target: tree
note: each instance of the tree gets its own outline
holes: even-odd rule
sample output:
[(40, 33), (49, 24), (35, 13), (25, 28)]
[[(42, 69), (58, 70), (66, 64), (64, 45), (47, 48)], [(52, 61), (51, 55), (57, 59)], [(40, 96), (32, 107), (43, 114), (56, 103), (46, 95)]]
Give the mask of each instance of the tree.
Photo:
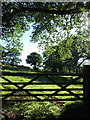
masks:
[[(39, 3), (35, 2), (2, 2), (2, 14), (3, 12), (2, 21), (2, 33), (3, 37), (7, 37), (11, 35), (9, 34), (13, 32), (13, 31), (22, 32), (22, 33), (28, 29), (29, 29), (28, 22), (34, 22), (35, 24), (34, 28), (35, 30), (33, 36), (33, 37), (38, 33), (39, 35), (40, 31), (41, 30), (45, 30), (45, 29), (50, 31), (51, 25), (51, 20), (52, 20), (57, 24), (58, 24), (58, 20), (55, 19), (60, 17), (58, 16), (62, 16), (71, 15), (72, 19), (73, 22), (75, 18), (80, 12), (82, 15), (83, 10), (86, 11), (89, 9), (90, 9), (90, 2), (86, 2), (85, 4), (82, 2), (37, 2)], [(14, 28), (18, 27), (17, 28), (17, 29)], [(38, 32), (35, 31), (39, 30), (38, 31)]]
[[(84, 14), (82, 13), (86, 13), (90, 7), (89, 8), (90, 2), (82, 3), (84, 2), (37, 2), (16, 2), (18, 3), (12, 2), (8, 2), (10, 3), (5, 2), (3, 3), (2, 4), (2, 14), (3, 12), (2, 21), (2, 33), (4, 38), (8, 37), (12, 33), (16, 30), (18, 34), (22, 33), (30, 28), (28, 24), (32, 22), (34, 23), (33, 26), (34, 30), (33, 32), (31, 41), (35, 42), (39, 41), (39, 45), (41, 45), (41, 44), (46, 47), (46, 46), (54, 43), (58, 41), (55, 37), (53, 39), (53, 36), (59, 35), (58, 37), (59, 39), (72, 31), (75, 26), (77, 29), (78, 22), (79, 24), (81, 20), (80, 19)], [(61, 29), (62, 30), (57, 30), (57, 29)], [(79, 29), (81, 27), (80, 25)], [(59, 34), (60, 33), (61, 33), (63, 34)], [(62, 32), (63, 30), (63, 33)]]
[(30, 55), (28, 55), (26, 60), (27, 64), (29, 64), (34, 67), (32, 68), (35, 69), (35, 70), (39, 68), (42, 62), (42, 58), (41, 55), (35, 52), (31, 53), (30, 52)]
[[(86, 34), (89, 33), (85, 30), (86, 18), (88, 17), (88, 13), (87, 13), (90, 8), (90, 2), (85, 2), (87, 3), (81, 2), (43, 2), (37, 3), (33, 2), (9, 3), (6, 2), (2, 4), (2, 11), (3, 15), (2, 19), (3, 23), (2, 28), (3, 32), (3, 36), (4, 38), (6, 34), (6, 38), (9, 36), (15, 31), (17, 31), (18, 34), (22, 33), (21, 34), (25, 31), (29, 29), (28, 24), (28, 23), (33, 22), (33, 26), (34, 30), (32, 36), (31, 42), (38, 42), (40, 46), (44, 48), (44, 50), (48, 47), (49, 47), (55, 44), (59, 46), (59, 53), (61, 57), (62, 60), (69, 59), (72, 57), (72, 50), (71, 50), (74, 46), (71, 44), (74, 42), (72, 31), (75, 30), (75, 35), (73, 35), (77, 37), (80, 33), (80, 36), (84, 39), (77, 39), (79, 40), (79, 44), (83, 42), (87, 48), (88, 54), (89, 52), (89, 48), (86, 44), (87, 39), (85, 37), (87, 37), (87, 35)], [(77, 51), (80, 51), (80, 47), (76, 46)], [(87, 32), (87, 33), (85, 34), (82, 34), (86, 32)], [(71, 49), (69, 48), (72, 47)]]
[(44, 51), (43, 53), (44, 61), (43, 59), (43, 64), (45, 69), (50, 71), (53, 72), (62, 72), (63, 70), (63, 62), (61, 61), (61, 57), (59, 53), (58, 52), (58, 46), (54, 46), (50, 49), (53, 49), (52, 53), (51, 51), (50, 54), (48, 54), (48, 50)]
[(19, 58), (21, 54), (16, 48), (12, 48), (11, 50), (10, 48), (8, 52), (4, 51), (2, 51), (2, 56), (3, 58), (2, 63), (4, 63), (12, 65), (16, 65), (20, 63), (21, 61), (21, 59)]
[(3, 57), (2, 62), (5, 63), (13, 65), (17, 64), (21, 62), (20, 56), (21, 54), (22, 49), (23, 51), (23, 43), (20, 42), (19, 35), (18, 36), (15, 32), (12, 36), (13, 37), (9, 37), (9, 38), (4, 40), (5, 44), (3, 44), (2, 51), (2, 59)]
[(49, 46), (44, 53), (44, 63), (46, 68), (49, 68), (49, 70), (52, 69), (56, 71), (56, 72), (58, 71), (62, 72), (60, 71), (67, 72), (79, 72), (80, 66), (84, 61), (79, 62), (78, 62), (80, 58), (84, 58), (85, 61), (85, 59), (90, 53), (90, 43), (89, 41), (85, 41), (86, 38), (87, 40), (87, 35), (86, 33), (82, 35), (80, 33), (77, 37), (77, 35), (73, 35), (69, 37), (68, 38), (68, 42), (65, 38), (65, 40), (62, 40), (62, 42), (56, 45)]

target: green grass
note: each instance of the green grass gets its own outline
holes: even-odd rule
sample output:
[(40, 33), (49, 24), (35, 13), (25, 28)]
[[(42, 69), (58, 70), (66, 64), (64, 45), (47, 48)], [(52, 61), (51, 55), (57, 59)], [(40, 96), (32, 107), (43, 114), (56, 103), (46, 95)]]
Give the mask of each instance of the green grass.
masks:
[[(62, 102), (58, 101), (60, 102), (20, 102), (22, 103), (18, 102), (19, 103), (13, 102), (11, 103), (9, 102), (3, 105), (3, 110), (10, 111), (16, 111), (16, 112), (21, 114), (22, 113), (26, 114), (24, 116), (30, 120), (47, 120), (48, 118), (52, 120), (58, 119), (56, 120), (58, 120), (59, 115), (61, 114), (62, 108), (64, 108), (64, 107), (67, 102)], [(35, 76), (5, 76), (5, 78), (6, 78), (13, 82), (28, 82)], [(24, 89), (50, 89), (48, 88), (53, 89), (58, 89), (62, 88), (57, 85), (28, 85), (23, 88)], [(11, 65), (10, 69), (8, 66), (7, 69), (6, 69), (2, 71), (13, 72), (17, 72), (17, 73), (21, 72), (30, 73), (32, 72), (31, 69), (27, 68), (24, 68), (15, 66), (14, 69)], [(68, 77), (64, 76), (53, 76), (55, 77), (50, 77), (55, 81), (57, 81), (57, 83), (64, 81), (68, 82), (67, 83), (72, 80), (71, 76)], [(44, 83), (51, 82), (51, 80), (49, 79), (47, 79), (43, 76), (34, 81), (34, 83)], [(51, 94), (55, 92), (54, 90), (53, 92), (47, 91), (41, 91), (43, 92), (39, 91), (38, 93), (38, 91), (34, 91), (30, 93), (37, 94), (42, 93), (46, 94), (50, 93)], [(3, 85), (2, 88), (5, 89), (9, 89), (9, 88), (13, 89), (17, 89), (18, 88), (13, 85)], [(71, 85), (66, 88), (82, 88), (82, 85)], [(66, 98), (73, 98), (73, 96), (54, 96), (56, 97), (61, 99), (61, 98), (65, 99)], [(67, 93), (70, 94), (66, 91), (62, 91), (60, 92), (58, 93), (60, 94), (64, 94), (62, 93), (67, 94)], [(12, 92), (4, 91), (1, 93), (4, 94), (10, 93)], [(82, 93), (82, 91), (74, 91), (72, 92), (78, 93)], [(7, 82), (4, 79), (0, 78), (2, 82)], [(26, 99), (32, 98), (30, 97), (26, 97)], [(45, 96), (44, 97), (40, 97), (41, 99), (45, 98)], [(19, 92), (22, 94), (24, 94), (24, 92)], [(22, 99), (20, 96), (19, 99)], [(10, 99), (13, 97), (8, 98)], [(25, 95), (24, 98), (25, 100)], [(12, 106), (10, 105), (13, 104)], [(70, 103), (72, 103), (71, 101)]]
[[(24, 89), (60, 89), (62, 88), (57, 85), (28, 85), (23, 88)], [(32, 80), (33, 76), (23, 76), (25, 77), (17, 76), (5, 76), (5, 78), (6, 78), (13, 82), (30, 82), (28, 81)], [(44, 83), (47, 82), (45, 83), (50, 82), (52, 81), (48, 80), (44, 77), (40, 77), (40, 78), (34, 81), (34, 83)], [(63, 77), (54, 77), (56, 78), (52, 77), (54, 78), (52, 79), (56, 81), (57, 79), (57, 82), (61, 81), (59, 82), (64, 81), (70, 81), (70, 78), (67, 79)], [(49, 93), (51, 93), (49, 94), (56, 92), (54, 91), (49, 92), (51, 91), (41, 91), (43, 92), (37, 91), (32, 91), (31, 93), (35, 94), (38, 93), (36, 94), (41, 93), (45, 94), (46, 92), (46, 94)], [(17, 87), (13, 85), (3, 85), (3, 89), (4, 88), (10, 89), (9, 88), (13, 89), (17, 89)], [(82, 85), (70, 85), (66, 88), (82, 88)], [(61, 96), (56, 98), (70, 98), (74, 96), (62, 96), (64, 97)], [(61, 92), (58, 93), (60, 94), (65, 93), (69, 93), (65, 91), (61, 91)], [(82, 91), (72, 91), (75, 93), (82, 93)], [(6, 81), (2, 79), (2, 82), (6, 82)], [(2, 94), (4, 93), (6, 92), (2, 92)]]

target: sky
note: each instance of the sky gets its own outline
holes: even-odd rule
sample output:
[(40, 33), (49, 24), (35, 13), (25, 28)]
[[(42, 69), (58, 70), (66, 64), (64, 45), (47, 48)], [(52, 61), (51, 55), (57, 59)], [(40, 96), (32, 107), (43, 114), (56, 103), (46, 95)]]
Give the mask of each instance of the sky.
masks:
[(31, 38), (30, 37), (32, 33), (33, 29), (30, 25), (30, 30), (25, 32), (22, 37), (21, 40), (21, 41), (24, 45), (23, 50), (20, 57), (22, 59), (22, 63), (21, 61), (20, 65), (29, 66), (31, 65), (27, 64), (26, 65), (26, 61), (27, 55), (28, 55), (33, 52), (38, 52), (36, 53), (42, 54), (39, 48), (38, 47), (38, 43), (31, 43), (30, 40)]

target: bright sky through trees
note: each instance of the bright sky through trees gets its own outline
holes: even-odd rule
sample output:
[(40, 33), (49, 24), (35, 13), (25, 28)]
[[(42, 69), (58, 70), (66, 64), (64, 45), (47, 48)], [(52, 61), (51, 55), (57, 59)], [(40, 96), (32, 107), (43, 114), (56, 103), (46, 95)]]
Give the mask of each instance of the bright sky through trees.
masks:
[(41, 54), (41, 52), (39, 48), (38, 47), (38, 43), (31, 43), (30, 40), (31, 39), (30, 36), (32, 34), (33, 28), (31, 26), (30, 24), (30, 30), (25, 32), (23, 35), (24, 36), (20, 39), (22, 39), (21, 42), (24, 43), (24, 47), (22, 53), (20, 57), (22, 59), (22, 63), (21, 61), (20, 65), (29, 66), (31, 65), (26, 64), (26, 60), (27, 56), (28, 55), (33, 52), (37, 52), (37, 53)]
[[(34, 42), (38, 42), (40, 47), (41, 47), (45, 50), (50, 49), (49, 55), (53, 52), (52, 49), (55, 50), (57, 45), (59, 49), (58, 50), (61, 57), (60, 60), (62, 61), (66, 61), (70, 58), (70, 61), (74, 60), (75, 66), (77, 65), (77, 61), (84, 56), (90, 54), (89, 51), (90, 46), (86, 44), (88, 43), (87, 39), (88, 33), (85, 27), (86, 22), (86, 18), (90, 3), (85, 4), (81, 2), (59, 2), (51, 3), (47, 2), (43, 3), (36, 3), (32, 2), (24, 3), (26, 2), (18, 3), (20, 2), (17, 3), (3, 3), (2, 6), (3, 17), (2, 15), (3, 20), (2, 24), (3, 32), (3, 39), (5, 38), (6, 41), (8, 45), (8, 54), (12, 53), (13, 55), (16, 51), (19, 52), (16, 48), (21, 46), (20, 45), (20, 40), (22, 40), (21, 42), (24, 43), (24, 48), (21, 56), (22, 62), (21, 64), (25, 65), (27, 56), (28, 55), (33, 52), (39, 52), (37, 48), (37, 44), (33, 44), (29, 42), (31, 41)], [(29, 26), (27, 25), (32, 25), (33, 23), (33, 30), (31, 26), (29, 31), (28, 32)], [(75, 29), (76, 34), (72, 34), (74, 29)], [(26, 32), (25, 33), (21, 39), (21, 37), (24, 32)], [(10, 40), (14, 41), (12, 46), (11, 45), (12, 42)], [(22, 49), (19, 49), (20, 53)], [(10, 55), (10, 58), (12, 58), (12, 55)], [(15, 50), (14, 51), (14, 47), (16, 47)], [(32, 39), (29, 37), (32, 36)], [(7, 46), (4, 47), (7, 48)]]

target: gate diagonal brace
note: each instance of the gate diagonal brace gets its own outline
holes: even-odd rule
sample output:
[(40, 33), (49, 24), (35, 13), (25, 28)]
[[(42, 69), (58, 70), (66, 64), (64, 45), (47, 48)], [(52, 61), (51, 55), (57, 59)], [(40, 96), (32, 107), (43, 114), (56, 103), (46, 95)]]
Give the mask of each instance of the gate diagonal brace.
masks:
[[(76, 95), (72, 92), (70, 91), (72, 90), (67, 90), (66, 87), (67, 87), (71, 84), (67, 83), (66, 85), (62, 86), (62, 85), (57, 83), (50, 77), (46, 76), (47, 78), (60, 87), (61, 87), (62, 90), (65, 90), (72, 95), (79, 99), (82, 99), (77, 95)], [(59, 90), (58, 90), (54, 92), (51, 96), (55, 95), (59, 92), (61, 91)], [(78, 77), (78, 79), (80, 78), (82, 77)]]
[[(7, 81), (9, 81), (7, 82), (17, 87), (18, 88), (19, 88), (21, 87), (17, 85), (13, 83), (13, 82), (2, 76), (3, 79)], [(8, 95), (6, 94), (7, 95), (3, 98), (1, 99), (4, 100), (6, 99), (15, 93), (17, 92), (14, 91), (9, 94)]]
[(13, 83), (13, 82), (6, 78), (2, 76), (2, 78), (8, 82), (9, 83), (17, 87), (18, 89), (19, 87), (19, 86)]
[[(75, 94), (70, 90), (68, 90), (65, 88), (69, 86), (67, 85), (63, 86), (60, 88), (63, 90), (65, 90), (70, 94), (74, 96), (78, 99), (82, 99), (79, 97), (80, 96)], [(59, 92), (61, 91), (59, 90), (58, 90), (54, 93), (52, 94), (55, 95)], [(70, 85), (70, 84), (69, 83), (69, 85)]]
[[(60, 85), (62, 90), (66, 90), (67, 91), (66, 87), (67, 87), (72, 84), (68, 83), (66, 83), (64, 86), (60, 84), (58, 85)], [(55, 95), (59, 92), (61, 91), (59, 90), (56, 91), (52, 94), (56, 94)]]
[[(35, 100), (40, 101), (47, 100), (47, 98), (42, 99), (38, 97), (37, 93), (36, 95), (32, 94), (29, 90), (25, 91), (24, 87), (26, 87), (28, 85), (33, 83), (33, 81), (34, 81), (40, 77), (40, 75), (37, 76), (33, 77), (30, 81), (24, 84), (21, 85), (23, 86), (16, 85), (18, 84), (15, 84), (11, 81), (4, 77), (1, 77), (4, 79), (9, 83), (12, 85), (14, 85), (14, 86), (18, 88), (14, 90), (16, 90), (17, 91), (12, 91), (12, 93), (8, 94), (6, 94), (4, 98), (1, 100), (9, 100), (6, 98), (10, 98), (8, 97), (15, 95), (13, 94), (17, 93), (18, 90), (23, 91), (28, 94), (28, 95), (33, 97), (37, 99), (27, 99), (30, 100)], [(58, 90), (58, 89), (54, 91), (55, 92), (48, 96), (49, 97), (53, 97), (55, 95), (59, 95), (56, 93), (60, 92), (60, 90), (66, 91), (71, 95), (75, 97), (80, 100), (81, 99), (82, 99), (79, 95), (75, 94), (73, 94), (75, 93), (71, 91), (73, 90), (69, 90), (65, 87), (67, 87), (72, 84), (68, 83), (66, 83), (62, 85), (61, 83), (57, 83), (54, 79), (47, 75), (42, 75), (45, 77), (49, 80), (61, 88)], [(77, 80), (82, 77), (78, 77), (72, 80)], [(60, 99), (56, 98), (54, 98), (58, 100)]]
[[(66, 87), (67, 87), (71, 84), (67, 83), (65, 87), (64, 85), (65, 88), (63, 89), (66, 89), (67, 92), (74, 96), (78, 99), (81, 99), (81, 97), (79, 97), (79, 95), (74, 94), (71, 90), (67, 90)], [(79, 76), (75, 78), (71, 81), (75, 81), (74, 82), (81, 78), (81, 76)]]
[(68, 90), (66, 89), (67, 92), (74, 96), (78, 99), (80, 100), (82, 98), (78, 96), (80, 95), (75, 94), (70, 90)]
[[(22, 89), (23, 92), (24, 90), (23, 88), (27, 86), (28, 84), (33, 82), (34, 81), (39, 77), (41, 76), (38, 76), (34, 78), (27, 83), (22, 86), (21, 87), (15, 84), (9, 80), (7, 78), (3, 77), (2, 78), (9, 82), (11, 84), (17, 87), (18, 87), (17, 91)], [(16, 93), (14, 90), (13, 92), (5, 96), (2, 100), (4, 100), (11, 96), (15, 93)], [(33, 95), (27, 91), (28, 92), (25, 91), (26, 93), (34, 97), (38, 100), (42, 100), (40, 98), (35, 95)]]
[[(61, 84), (57, 83), (56, 84), (56, 80), (55, 82), (51, 77), (47, 76), (44, 77), (46, 77), (50, 80), (55, 84), (59, 86), (59, 88), (60, 86), (62, 90), (63, 86)], [(52, 96), (57, 94), (60, 90), (55, 91), (53, 94), (49, 95), (52, 97)]]
[[(34, 81), (40, 77), (41, 76), (37, 76), (35, 77), (31, 80), (19, 88), (20, 89), (25, 90), (23, 88), (30, 84)], [(31, 95), (33, 94), (27, 91), (25, 91), (26, 93), (34, 97), (38, 100), (42, 100), (40, 98), (35, 95)]]
[(34, 81), (40, 77), (41, 76), (37, 76), (33, 78), (33, 79), (26, 83), (22, 86), (19, 88), (23, 88), (30, 84)]

